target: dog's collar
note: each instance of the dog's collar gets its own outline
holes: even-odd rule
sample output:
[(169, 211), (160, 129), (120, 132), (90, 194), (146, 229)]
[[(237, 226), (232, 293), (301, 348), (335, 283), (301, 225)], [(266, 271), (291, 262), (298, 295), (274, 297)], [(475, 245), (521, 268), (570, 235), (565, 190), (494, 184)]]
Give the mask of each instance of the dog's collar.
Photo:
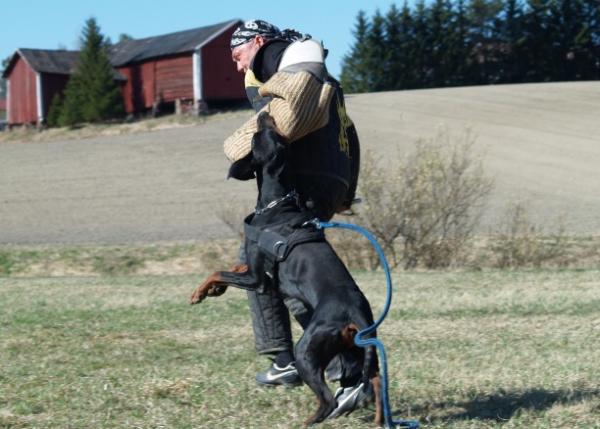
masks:
[(285, 196), (271, 202), (265, 207), (261, 209), (255, 208), (254, 212), (257, 216), (265, 212), (274, 207), (280, 203), (288, 199), (300, 195), (295, 191), (297, 190), (293, 190)]

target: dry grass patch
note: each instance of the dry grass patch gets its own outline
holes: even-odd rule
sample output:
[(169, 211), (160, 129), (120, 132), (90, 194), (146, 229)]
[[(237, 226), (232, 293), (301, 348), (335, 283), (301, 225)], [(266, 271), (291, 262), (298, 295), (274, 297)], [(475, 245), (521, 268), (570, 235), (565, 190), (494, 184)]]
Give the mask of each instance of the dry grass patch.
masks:
[[(255, 354), (245, 293), (237, 289), (192, 308), (186, 300), (205, 275), (180, 276), (129, 276), (70, 278), (22, 278), (0, 279), (0, 408), (0, 427), (94, 428), (167, 427), (190, 428), (297, 428), (315, 407), (310, 389), (265, 389), (256, 385), (253, 377), (269, 363)], [(516, 270), (462, 273), (394, 273), (394, 303), (379, 333), (387, 349), (391, 405), (396, 417), (418, 419), (423, 428), (552, 428), (559, 426), (589, 428), (600, 427), (600, 350), (600, 278), (598, 270), (525, 272)], [(385, 278), (381, 272), (354, 272), (378, 315), (385, 301)], [(320, 425), (324, 428), (371, 428), (372, 408)], [(293, 326), (296, 338), (301, 334), (298, 326)]]
[(133, 134), (176, 128), (194, 126), (230, 118), (248, 115), (252, 112), (248, 109), (237, 109), (239, 110), (225, 111), (205, 116), (183, 115), (168, 115), (156, 118), (139, 120), (128, 122), (119, 122), (99, 124), (90, 124), (74, 127), (52, 128), (41, 131), (31, 128), (13, 130), (9, 132), (0, 132), (0, 146), (21, 143), (38, 143), (69, 140), (76, 140), (97, 137)]
[(235, 263), (240, 240), (208, 240), (203, 242), (179, 243), (167, 243), (151, 245), (102, 245), (63, 247), (18, 247), (0, 248), (0, 277), (36, 277), (140, 275), (173, 275), (190, 274), (211, 271), (217, 268), (227, 268)]

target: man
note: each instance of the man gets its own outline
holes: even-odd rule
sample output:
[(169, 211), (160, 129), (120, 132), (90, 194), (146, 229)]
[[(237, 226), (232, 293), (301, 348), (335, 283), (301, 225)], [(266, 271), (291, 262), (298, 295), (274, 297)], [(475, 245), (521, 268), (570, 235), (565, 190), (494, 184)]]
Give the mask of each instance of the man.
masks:
[[(291, 160), (297, 186), (297, 191), (306, 202), (308, 208), (322, 221), (328, 221), (335, 214), (349, 209), (354, 199), (358, 176), (360, 154), (358, 137), (354, 126), (346, 114), (342, 89), (338, 81), (327, 75), (323, 61), (324, 79), (333, 94), (325, 110), (327, 120), (325, 125), (299, 138), (290, 140)], [(255, 336), (255, 348), (259, 354), (269, 354), (274, 356), (272, 365), (264, 372), (256, 376), (256, 382), (268, 386), (282, 385), (292, 387), (303, 384), (295, 368), (290, 321), (288, 309), (302, 326), (306, 325), (312, 314), (302, 303), (292, 299), (283, 300), (274, 290), (268, 288), (264, 293), (247, 291)], [(302, 38), (301, 34), (291, 30), (280, 31), (277, 27), (259, 19), (246, 22), (233, 33), (231, 41), (232, 57), (240, 73), (245, 73), (245, 83), (247, 95), (256, 112), (269, 108), (274, 96), (261, 96), (259, 91), (278, 71), (281, 58), (294, 40)], [(327, 375), (330, 381), (340, 381), (341, 388), (335, 394), (339, 406), (330, 417), (336, 417), (366, 405), (372, 398), (372, 392), (363, 392), (361, 379), (361, 368), (351, 355), (340, 355), (328, 366)], [(233, 162), (249, 152), (248, 146), (241, 152), (233, 135), (225, 144), (225, 153)], [(243, 263), (246, 258), (241, 248), (238, 262)], [(279, 118), (274, 116), (277, 125)]]

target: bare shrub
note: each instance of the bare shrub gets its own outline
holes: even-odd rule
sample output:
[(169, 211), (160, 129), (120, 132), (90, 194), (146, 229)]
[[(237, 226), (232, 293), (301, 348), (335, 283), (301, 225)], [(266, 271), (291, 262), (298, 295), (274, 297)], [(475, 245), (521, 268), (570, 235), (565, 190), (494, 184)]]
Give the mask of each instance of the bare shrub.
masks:
[(508, 205), (497, 231), (493, 239), (492, 250), (495, 256), (494, 266), (498, 268), (541, 267), (546, 263), (552, 262), (556, 265), (564, 265), (568, 262), (560, 263), (566, 254), (564, 226), (560, 218), (556, 223), (556, 231), (549, 235), (545, 235), (542, 229), (531, 220), (526, 208), (520, 203)]
[(446, 126), (441, 126), (435, 138), (430, 139), (418, 138), (415, 142), (415, 150), (399, 161), (396, 167), (385, 169), (380, 167), (380, 163), (368, 150), (363, 156), (359, 191), (364, 203), (359, 212), (359, 220), (380, 242), (392, 269), (402, 263), (404, 269), (415, 268), (420, 264), (428, 268), (439, 268), (459, 265), (465, 257), (465, 248), (493, 186), (492, 180), (486, 177), (483, 166), (484, 152), (474, 150), (475, 139), (471, 129), (466, 127), (460, 136), (454, 140)]
[(218, 269), (222, 269), (233, 266), (237, 263), (238, 252), (241, 242), (234, 240), (212, 240), (204, 242), (200, 254), (200, 260), (203, 268), (207, 271)]
[(248, 214), (252, 212), (252, 208), (235, 203), (224, 203), (217, 207), (215, 213), (219, 219), (235, 233), (239, 237), (240, 241), (244, 241), (244, 232), (243, 221)]
[[(421, 265), (427, 268), (458, 266), (466, 259), (465, 249), (480, 215), (484, 204), (493, 187), (492, 181), (486, 177), (483, 167), (484, 152), (474, 150), (475, 138), (470, 128), (465, 128), (459, 136), (454, 138), (446, 127), (441, 125), (436, 136), (430, 139), (419, 138), (415, 142), (415, 150), (403, 157), (393, 166), (385, 166), (368, 150), (361, 156), (361, 172), (358, 191), (364, 202), (359, 207), (356, 223), (362, 225), (373, 234), (381, 246), (392, 269), (401, 266), (405, 269), (411, 269)], [(352, 269), (377, 269), (381, 264), (378, 254), (369, 241), (353, 231), (337, 232), (328, 232), (328, 238), (344, 262)], [(250, 210), (242, 211), (238, 205), (221, 206), (217, 211), (217, 216), (243, 239), (242, 219)]]
[[(367, 150), (361, 156), (361, 165), (359, 185), (358, 191), (363, 201), (357, 210), (358, 217), (357, 222), (369, 230), (377, 240), (385, 254), (389, 265), (392, 269), (398, 266), (400, 259), (396, 249), (396, 240), (401, 234), (402, 222), (398, 217), (401, 212), (401, 177), (397, 174), (392, 174), (387, 170), (379, 166), (380, 162), (375, 157), (371, 151)], [(369, 243), (365, 257), (370, 262), (368, 268), (375, 269), (380, 264), (376, 252)], [(354, 247), (358, 249), (362, 247), (357, 240), (351, 238), (352, 243), (345, 247)]]
[(327, 239), (343, 262), (349, 269), (356, 270), (375, 270), (380, 264), (379, 255), (369, 240), (365, 237), (355, 231), (334, 228), (326, 230)]

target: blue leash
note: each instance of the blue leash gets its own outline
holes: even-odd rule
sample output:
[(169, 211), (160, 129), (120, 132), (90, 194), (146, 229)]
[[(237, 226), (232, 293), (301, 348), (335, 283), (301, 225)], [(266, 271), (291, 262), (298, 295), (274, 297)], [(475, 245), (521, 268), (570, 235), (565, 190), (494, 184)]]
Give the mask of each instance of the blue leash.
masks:
[(371, 326), (357, 333), (355, 337), (355, 344), (361, 347), (366, 347), (370, 345), (376, 346), (380, 353), (382, 372), (382, 397), (384, 416), (385, 421), (388, 428), (402, 427), (415, 428), (419, 428), (419, 423), (415, 421), (393, 420), (389, 404), (387, 374), (387, 362), (383, 344), (378, 338), (374, 338), (363, 340), (360, 336), (369, 334), (376, 330), (385, 318), (390, 307), (392, 295), (392, 287), (390, 271), (384, 254), (376, 240), (368, 231), (361, 227), (356, 225), (336, 222), (328, 222), (326, 223), (315, 220), (314, 223), (317, 228), (340, 228), (353, 230), (361, 233), (368, 238), (378, 252), (386, 275), (388, 292), (385, 306), (383, 311), (378, 320)]

